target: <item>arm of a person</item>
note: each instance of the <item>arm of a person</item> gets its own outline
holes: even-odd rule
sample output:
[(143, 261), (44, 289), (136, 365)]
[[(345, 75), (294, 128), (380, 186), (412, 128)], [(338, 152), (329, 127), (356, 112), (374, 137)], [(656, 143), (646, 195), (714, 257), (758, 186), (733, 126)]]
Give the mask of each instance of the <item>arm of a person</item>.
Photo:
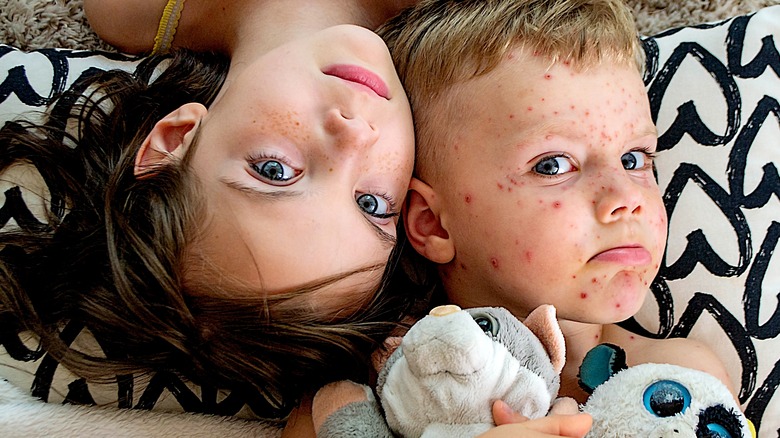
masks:
[[(139, 54), (151, 52), (160, 22), (167, 4), (167, 0), (84, 0), (84, 10), (91, 28), (105, 41), (123, 52)], [(225, 53), (229, 52), (228, 41), (234, 30), (234, 25), (237, 21), (232, 14), (240, 14), (243, 7), (261, 7), (263, 0), (240, 1), (236, 0), (225, 1), (207, 0), (181, 0), (183, 7), (172, 46), (204, 51), (216, 51)]]
[(152, 49), (159, 22), (167, 2), (166, 0), (84, 0), (84, 10), (91, 28), (106, 42), (125, 52), (132, 53), (143, 53), (148, 52)]

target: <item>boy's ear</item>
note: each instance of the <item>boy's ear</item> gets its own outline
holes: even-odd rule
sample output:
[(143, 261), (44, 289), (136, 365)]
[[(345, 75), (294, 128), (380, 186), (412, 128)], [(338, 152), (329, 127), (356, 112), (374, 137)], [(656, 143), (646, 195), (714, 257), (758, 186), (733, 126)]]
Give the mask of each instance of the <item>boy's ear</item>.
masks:
[(202, 104), (193, 102), (181, 106), (157, 122), (142, 144), (137, 153), (134, 168), (134, 174), (138, 180), (153, 175), (155, 170), (183, 157), (191, 143), (196, 127), (203, 116), (207, 113), (207, 109)]
[(441, 221), (441, 207), (436, 193), (433, 188), (416, 178), (412, 178), (407, 199), (403, 208), (403, 221), (408, 240), (417, 252), (435, 263), (442, 264), (450, 262), (454, 257), (454, 244), (446, 228)]

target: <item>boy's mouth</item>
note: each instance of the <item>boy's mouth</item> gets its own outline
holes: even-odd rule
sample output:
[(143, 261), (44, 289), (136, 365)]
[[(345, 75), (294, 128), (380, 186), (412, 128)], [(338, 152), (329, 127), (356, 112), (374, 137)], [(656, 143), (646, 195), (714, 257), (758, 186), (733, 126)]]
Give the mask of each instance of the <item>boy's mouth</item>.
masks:
[(594, 261), (610, 263), (614, 263), (632, 266), (636, 266), (649, 264), (652, 259), (650, 252), (647, 249), (640, 245), (628, 245), (626, 246), (615, 247), (601, 252), (592, 257), (589, 261)]

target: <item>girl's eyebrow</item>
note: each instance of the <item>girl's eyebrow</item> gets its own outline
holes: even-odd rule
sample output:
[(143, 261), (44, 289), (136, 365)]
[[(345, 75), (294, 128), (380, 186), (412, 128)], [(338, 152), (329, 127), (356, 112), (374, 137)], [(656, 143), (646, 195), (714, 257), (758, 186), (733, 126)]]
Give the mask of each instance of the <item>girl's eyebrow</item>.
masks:
[[(246, 185), (236, 181), (225, 178), (220, 178), (219, 181), (231, 189), (241, 192), (243, 194), (253, 198), (258, 198), (271, 201), (286, 198), (298, 197), (303, 195), (302, 191), (287, 190), (269, 191), (260, 190), (254, 187)], [(383, 230), (375, 223), (363, 215), (367, 223), (375, 233), (384, 246), (391, 249), (397, 244), (397, 238)]]
[(268, 200), (273, 200), (283, 198), (290, 198), (302, 196), (304, 192), (293, 190), (280, 190), (270, 191), (260, 190), (254, 187), (246, 185), (236, 181), (225, 178), (220, 178), (219, 181), (231, 189), (238, 191), (245, 195)]
[(377, 235), (379, 239), (384, 245), (387, 249), (393, 249), (397, 242), (397, 238), (388, 233), (380, 228), (377, 224), (372, 221), (365, 216), (363, 217)]

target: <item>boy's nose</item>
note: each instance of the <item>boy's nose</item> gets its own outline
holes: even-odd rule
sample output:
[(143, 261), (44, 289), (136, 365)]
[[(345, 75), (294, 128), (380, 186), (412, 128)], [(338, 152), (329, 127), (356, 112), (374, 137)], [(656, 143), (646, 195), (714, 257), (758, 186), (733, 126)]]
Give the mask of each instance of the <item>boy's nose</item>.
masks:
[(643, 200), (641, 189), (627, 176), (623, 178), (615, 177), (603, 182), (597, 194), (596, 207), (596, 213), (598, 220), (604, 223), (608, 223), (628, 218), (641, 213)]
[(344, 150), (358, 150), (367, 148), (375, 144), (379, 138), (379, 134), (378, 130), (362, 117), (358, 115), (351, 115), (340, 110), (332, 110), (328, 113), (325, 125), (325, 130), (331, 135), (335, 137), (335, 143), (338, 148)]

